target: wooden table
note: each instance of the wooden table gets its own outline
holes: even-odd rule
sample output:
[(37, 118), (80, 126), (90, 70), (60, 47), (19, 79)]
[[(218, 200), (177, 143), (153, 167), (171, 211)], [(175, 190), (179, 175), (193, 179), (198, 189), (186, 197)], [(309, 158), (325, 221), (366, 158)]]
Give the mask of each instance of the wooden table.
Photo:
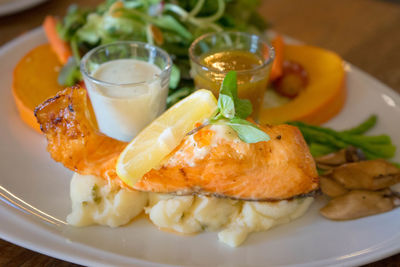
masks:
[[(369, 73), (399, 92), (400, 92), (400, 6), (399, 1), (357, 0), (337, 0), (333, 1), (323, 0), (305, 0), (301, 1), (285, 0), (263, 0), (259, 12), (268, 19), (274, 29), (309, 44), (320, 46), (335, 51), (348, 61)], [(45, 15), (50, 14), (62, 16), (69, 5), (78, 1), (66, 0), (62, 1), (50, 1), (29, 10), (13, 15), (0, 18), (0, 46), (23, 33), (40, 25)], [(73, 264), (49, 257), (0, 240), (0, 266), (54, 266), (78, 266)], [(387, 266), (400, 266), (400, 254), (366, 265), (370, 267)], [(79, 4), (89, 6), (103, 1), (93, 0), (81, 0)]]

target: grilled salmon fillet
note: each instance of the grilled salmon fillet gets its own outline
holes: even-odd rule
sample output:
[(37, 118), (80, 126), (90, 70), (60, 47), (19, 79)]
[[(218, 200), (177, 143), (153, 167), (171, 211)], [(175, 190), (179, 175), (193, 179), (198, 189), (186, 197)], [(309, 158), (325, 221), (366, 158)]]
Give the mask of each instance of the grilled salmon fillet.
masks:
[(66, 167), (83, 175), (95, 175), (108, 180), (118, 178), (115, 169), (116, 162), (119, 155), (127, 145), (127, 143), (119, 141), (104, 135), (97, 131), (94, 120), (90, 114), (86, 89), (77, 86), (67, 88), (61, 91), (55, 96), (47, 100), (35, 108), (35, 115), (40, 126), (48, 141), (47, 149), (54, 160), (60, 162)]
[[(162, 193), (191, 194), (203, 194), (249, 200), (282, 200), (309, 193), (318, 188), (318, 176), (314, 161), (300, 132), (296, 127), (285, 125), (261, 127), (271, 137), (271, 141), (248, 144), (241, 141), (230, 132), (230, 138), (221, 137), (215, 129), (220, 126), (209, 126), (202, 128), (193, 134), (187, 135), (178, 147), (170, 153), (159, 168), (152, 169), (133, 187), (138, 190)], [(78, 87), (71, 87), (62, 91), (36, 108), (35, 113), (42, 130), (48, 141), (48, 150), (53, 158), (70, 169), (81, 174), (89, 174), (98, 176), (108, 180), (117, 179), (123, 187), (128, 187), (117, 176), (115, 168), (117, 158), (127, 144), (106, 136), (97, 131), (90, 117), (86, 89)], [(230, 127), (226, 126), (225, 131), (229, 131)]]
[(314, 161), (300, 131), (295, 127), (288, 125), (278, 125), (261, 128), (271, 137), (271, 141), (252, 144), (245, 143), (235, 138), (215, 138), (216, 133), (211, 129), (217, 126), (201, 128), (193, 137), (187, 136), (160, 168), (154, 169), (149, 172), (133, 187), (138, 190), (165, 193), (189, 194), (193, 193), (227, 197), (248, 200), (282, 200), (309, 193), (318, 188), (318, 176)]

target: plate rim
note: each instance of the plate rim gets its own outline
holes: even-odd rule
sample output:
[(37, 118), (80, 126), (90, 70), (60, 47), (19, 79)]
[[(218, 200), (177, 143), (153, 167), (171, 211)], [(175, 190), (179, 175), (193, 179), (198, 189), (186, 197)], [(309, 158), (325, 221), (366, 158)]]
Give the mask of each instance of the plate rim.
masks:
[[(338, 258), (334, 257), (308, 263), (289, 265), (299, 267), (303, 266), (338, 265), (342, 265), (351, 266), (369, 263), (375, 261), (391, 256), (400, 252), (400, 234), (382, 242), (364, 251), (358, 252), (357, 255), (346, 255)], [(109, 266), (93, 258), (92, 252), (86, 254), (87, 257), (74, 257), (62, 250), (54, 249), (49, 246), (39, 244), (32, 241), (27, 241), (17, 237), (7, 234), (0, 228), (1, 238), (9, 242), (33, 251), (52, 257), (79, 264)], [(346, 65), (350, 66), (350, 72), (357, 72), (366, 78), (377, 84), (381, 87), (380, 91), (396, 98), (400, 101), (400, 93), (391, 88), (375, 77), (367, 73), (356, 66), (348, 62), (343, 60)], [(43, 34), (43, 28), (40, 26), (31, 30), (4, 44), (0, 48), (0, 57), (8, 53), (15, 45), (28, 40), (40, 34)], [(130, 261), (130, 265), (137, 264), (151, 266), (174, 266), (126, 256), (100, 249), (92, 247), (88, 245), (79, 243), (74, 243), (74, 245), (78, 245), (97, 253), (102, 251), (122, 259), (126, 259)], [(22, 216), (19, 212), (15, 213), (16, 209), (7, 207), (5, 203), (1, 201), (0, 210), (18, 217)], [(398, 247), (394, 246), (398, 243)], [(26, 221), (21, 222), (26, 224)]]

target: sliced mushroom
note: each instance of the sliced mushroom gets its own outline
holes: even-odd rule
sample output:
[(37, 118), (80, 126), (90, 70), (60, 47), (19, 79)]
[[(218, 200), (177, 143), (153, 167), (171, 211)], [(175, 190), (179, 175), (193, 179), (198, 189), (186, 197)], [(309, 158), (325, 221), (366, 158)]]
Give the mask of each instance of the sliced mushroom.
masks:
[(389, 188), (394, 192), (398, 193), (400, 196), (400, 183), (398, 183), (394, 185)]
[(334, 165), (330, 165), (319, 163), (316, 162), (317, 168), (322, 171), (323, 171), (324, 176), (325, 175), (329, 172), (336, 167), (338, 166)]
[(400, 171), (397, 167), (390, 163), (386, 161), (381, 159), (374, 160), (364, 161), (353, 163), (348, 163), (340, 166), (332, 170), (329, 176), (333, 179), (341, 184), (348, 189), (359, 189), (378, 190), (389, 187), (399, 182), (400, 182)]
[(346, 149), (342, 149), (342, 150), (337, 151), (329, 154), (314, 158), (317, 164), (319, 168), (320, 167), (319, 165), (326, 167), (330, 166), (331, 167), (337, 166), (343, 164), (347, 162), (346, 159)]
[(400, 207), (400, 194), (395, 194), (392, 199), (393, 201), (394, 206), (398, 207), (399, 205)]
[(350, 147), (322, 156), (316, 158), (317, 167), (320, 169), (324, 170), (328, 170), (346, 163), (351, 162), (357, 162), (363, 160), (365, 160), (365, 156), (361, 150), (351, 146)]
[(323, 177), (320, 177), (320, 187), (322, 192), (326, 195), (330, 197), (337, 197), (344, 194), (348, 192), (348, 191), (344, 186), (337, 182), (329, 178), (325, 177), (321, 176)]
[(349, 146), (346, 150), (346, 161), (349, 162), (354, 162), (365, 161), (366, 159), (366, 157), (362, 150), (358, 148), (351, 146)]
[(333, 220), (350, 220), (381, 213), (386, 212), (392, 210), (395, 206), (395, 202), (393, 198), (390, 194), (390, 190), (375, 191), (359, 190), (353, 190), (346, 194), (333, 199), (324, 207), (320, 211), (321, 214), (327, 218)]

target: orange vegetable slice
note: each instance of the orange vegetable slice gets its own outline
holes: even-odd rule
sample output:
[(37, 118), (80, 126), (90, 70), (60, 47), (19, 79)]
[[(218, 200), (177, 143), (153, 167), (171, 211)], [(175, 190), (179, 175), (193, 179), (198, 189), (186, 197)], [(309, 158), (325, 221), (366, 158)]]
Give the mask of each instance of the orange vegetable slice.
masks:
[(56, 54), (61, 62), (65, 65), (67, 63), (68, 59), (72, 54), (71, 50), (67, 42), (66, 42), (60, 38), (57, 32), (57, 21), (55, 17), (51, 16), (46, 16), (44, 21), (43, 23), (43, 27), (47, 38), (53, 50)]
[(258, 118), (262, 124), (278, 124), (283, 122), (296, 120), (317, 125), (324, 123), (339, 113), (343, 106), (346, 98), (345, 81), (345, 73), (342, 59), (335, 53), (317, 47), (302, 45), (286, 45), (284, 51), (284, 59), (295, 62), (301, 65), (308, 74), (308, 83), (305, 89), (295, 98), (282, 106), (262, 109)]
[(283, 65), (284, 49), (285, 45), (282, 36), (278, 35), (272, 40), (272, 42), (271, 43), (275, 50), (275, 58), (272, 64), (269, 79), (271, 81), (273, 81), (282, 76), (283, 72)]
[(45, 44), (37, 47), (32, 50), (21, 59), (14, 70), (12, 88), (14, 99), (21, 119), (28, 125), (39, 132), (41, 132), (39, 124), (38, 124), (34, 115), (34, 111), (35, 107), (47, 99), (55, 95), (62, 87), (57, 82), (58, 73), (62, 65), (49, 44)]

